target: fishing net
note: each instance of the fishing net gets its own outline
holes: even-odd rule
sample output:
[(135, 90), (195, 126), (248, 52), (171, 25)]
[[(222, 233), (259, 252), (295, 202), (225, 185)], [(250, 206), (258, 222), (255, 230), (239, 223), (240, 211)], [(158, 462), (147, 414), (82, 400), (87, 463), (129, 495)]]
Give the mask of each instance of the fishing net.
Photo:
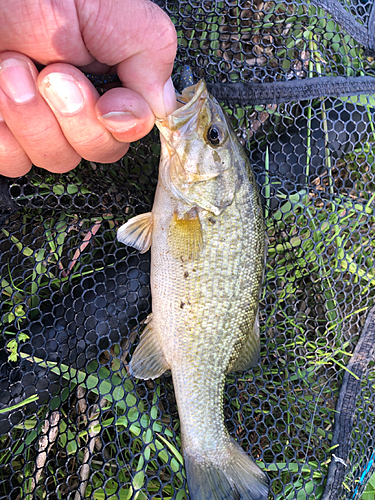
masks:
[[(227, 376), (224, 409), (228, 431), (269, 475), (273, 500), (360, 499), (374, 468), (375, 336), (374, 288), (375, 106), (375, 8), (372, 0), (234, 0), (158, 1), (174, 22), (180, 39), (173, 80), (177, 88), (183, 66), (189, 64), (195, 80), (204, 77), (212, 94), (222, 103), (251, 160), (262, 196), (269, 240), (265, 279), (261, 300), (261, 362), (245, 374)], [(77, 169), (63, 176), (36, 169), (20, 179), (0, 179), (0, 291), (1, 295), (0, 380), (0, 499), (189, 499), (181, 454), (179, 421), (170, 373), (154, 381), (138, 381), (127, 376), (127, 365), (139, 340), (139, 331), (151, 308), (149, 279), (150, 257), (115, 241), (116, 229), (128, 218), (150, 210), (156, 185), (160, 148), (156, 132), (152, 132), (116, 164), (102, 165), (83, 161)]]

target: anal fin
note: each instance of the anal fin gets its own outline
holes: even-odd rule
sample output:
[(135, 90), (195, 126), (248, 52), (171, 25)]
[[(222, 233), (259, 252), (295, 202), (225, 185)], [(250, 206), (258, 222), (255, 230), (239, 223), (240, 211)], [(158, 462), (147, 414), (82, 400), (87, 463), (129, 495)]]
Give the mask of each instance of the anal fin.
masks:
[(134, 217), (121, 226), (117, 232), (117, 239), (121, 242), (138, 250), (142, 253), (144, 253), (150, 248), (152, 235), (153, 223), (153, 216), (151, 211)]
[(244, 372), (257, 365), (259, 361), (260, 353), (260, 343), (259, 320), (259, 315), (257, 312), (253, 327), (253, 329), (249, 331), (247, 335), (238, 358), (230, 370), (232, 372)]
[(148, 319), (146, 327), (141, 335), (141, 339), (132, 357), (129, 367), (130, 374), (141, 379), (154, 379), (162, 375), (169, 367), (163, 353), (159, 336), (152, 327), (152, 319)]

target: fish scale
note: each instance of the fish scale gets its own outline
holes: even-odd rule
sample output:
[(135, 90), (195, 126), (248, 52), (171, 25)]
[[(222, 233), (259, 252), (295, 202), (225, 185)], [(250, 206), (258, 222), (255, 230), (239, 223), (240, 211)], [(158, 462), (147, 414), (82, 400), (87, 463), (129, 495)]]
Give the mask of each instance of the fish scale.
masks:
[(171, 370), (180, 420), (183, 452), (191, 500), (266, 500), (268, 491), (266, 476), (234, 440), (225, 428), (223, 408), (223, 396), (226, 373), (232, 369), (248, 369), (259, 361), (259, 333), (257, 317), (264, 266), (264, 242), (265, 234), (262, 210), (255, 180), (247, 159), (219, 104), (208, 93), (202, 80), (197, 85), (184, 89), (179, 99), (185, 105), (163, 120), (157, 120), (162, 146), (158, 183), (152, 212), (135, 217), (118, 230), (118, 239), (144, 252), (151, 246), (151, 273), (152, 312), (129, 366), (130, 374), (143, 379), (159, 377), (167, 368)]
[[(196, 301), (193, 318), (176, 318), (176, 324), (170, 327), (182, 332), (177, 341), (176, 349), (172, 348), (173, 358), (167, 360), (171, 366), (181, 424), (185, 451), (190, 450), (195, 454), (202, 454), (202, 449), (216, 454), (219, 448), (225, 450), (229, 439), (225, 429), (222, 407), (223, 389), (227, 367), (231, 356), (232, 330), (240, 328), (245, 322), (241, 313), (243, 302), (247, 302), (248, 298), (238, 285), (238, 280), (252, 279), (245, 266), (241, 274), (240, 266), (245, 263), (233, 258), (233, 246), (220, 245), (221, 241), (232, 237), (243, 257), (243, 242), (241, 233), (247, 230), (239, 225), (238, 210), (231, 210), (225, 213), (233, 228), (232, 234), (228, 236), (226, 219), (212, 227), (202, 228), (210, 244), (207, 248), (207, 254), (203, 252), (200, 263), (186, 264), (182, 270), (190, 270), (193, 264), (197, 267), (196, 274), (200, 277), (199, 282), (204, 284)], [(186, 282), (182, 276), (176, 295), (193, 297), (197, 286), (195, 281)], [(178, 266), (172, 261), (170, 266), (164, 264), (164, 273), (163, 279), (167, 282), (171, 282), (171, 277), (177, 274)], [(187, 321), (195, 326), (194, 337), (184, 328)], [(169, 325), (162, 330), (163, 344), (169, 337)], [(211, 297), (202, 308), (203, 297)], [(229, 295), (231, 301), (229, 309), (225, 300)], [(155, 313), (158, 311), (159, 303), (153, 305)], [(212, 277), (212, 266), (214, 262), (215, 273)], [(153, 279), (158, 280), (162, 278), (156, 274)], [(220, 335), (220, 343), (215, 343)], [(202, 356), (206, 365), (202, 366)], [(197, 422), (201, 423), (197, 431)]]

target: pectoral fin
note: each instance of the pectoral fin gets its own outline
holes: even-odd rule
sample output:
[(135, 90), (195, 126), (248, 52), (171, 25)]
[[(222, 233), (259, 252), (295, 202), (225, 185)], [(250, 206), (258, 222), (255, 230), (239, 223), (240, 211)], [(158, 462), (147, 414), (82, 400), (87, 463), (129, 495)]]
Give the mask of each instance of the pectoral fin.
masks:
[(152, 235), (153, 223), (153, 216), (151, 211), (134, 217), (120, 227), (117, 233), (117, 239), (121, 242), (138, 250), (142, 253), (144, 253), (150, 248)]
[(162, 350), (159, 336), (152, 327), (152, 320), (149, 321), (141, 336), (141, 340), (132, 357), (129, 367), (130, 374), (141, 379), (154, 379), (162, 375), (169, 367), (166, 361)]
[(203, 240), (202, 235), (202, 230), (200, 220), (196, 209), (192, 209), (182, 218), (178, 218), (176, 212), (173, 216), (170, 224), (168, 238), (168, 244), (173, 256), (178, 259), (185, 261), (192, 259), (197, 256), (201, 249)]
[(254, 322), (253, 329), (248, 333), (241, 350), (240, 354), (238, 358), (234, 364), (230, 369), (231, 372), (243, 372), (257, 365), (259, 361), (260, 351), (260, 342), (259, 323), (258, 314), (257, 314)]

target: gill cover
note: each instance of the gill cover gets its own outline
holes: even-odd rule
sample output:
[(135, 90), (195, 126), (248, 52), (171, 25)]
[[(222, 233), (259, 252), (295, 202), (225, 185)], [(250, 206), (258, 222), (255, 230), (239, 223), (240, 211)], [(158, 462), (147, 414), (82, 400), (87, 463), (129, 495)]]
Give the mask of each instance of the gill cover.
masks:
[(188, 210), (196, 206), (218, 215), (232, 202), (241, 182), (240, 163), (236, 151), (239, 147), (233, 131), (227, 122), (225, 115), (217, 101), (208, 93), (205, 82), (202, 80), (196, 84), (183, 90), (178, 100), (187, 103), (166, 118), (157, 120), (156, 124), (160, 131), (162, 147), (160, 169), (161, 179), (163, 183), (177, 199), (183, 202)]

